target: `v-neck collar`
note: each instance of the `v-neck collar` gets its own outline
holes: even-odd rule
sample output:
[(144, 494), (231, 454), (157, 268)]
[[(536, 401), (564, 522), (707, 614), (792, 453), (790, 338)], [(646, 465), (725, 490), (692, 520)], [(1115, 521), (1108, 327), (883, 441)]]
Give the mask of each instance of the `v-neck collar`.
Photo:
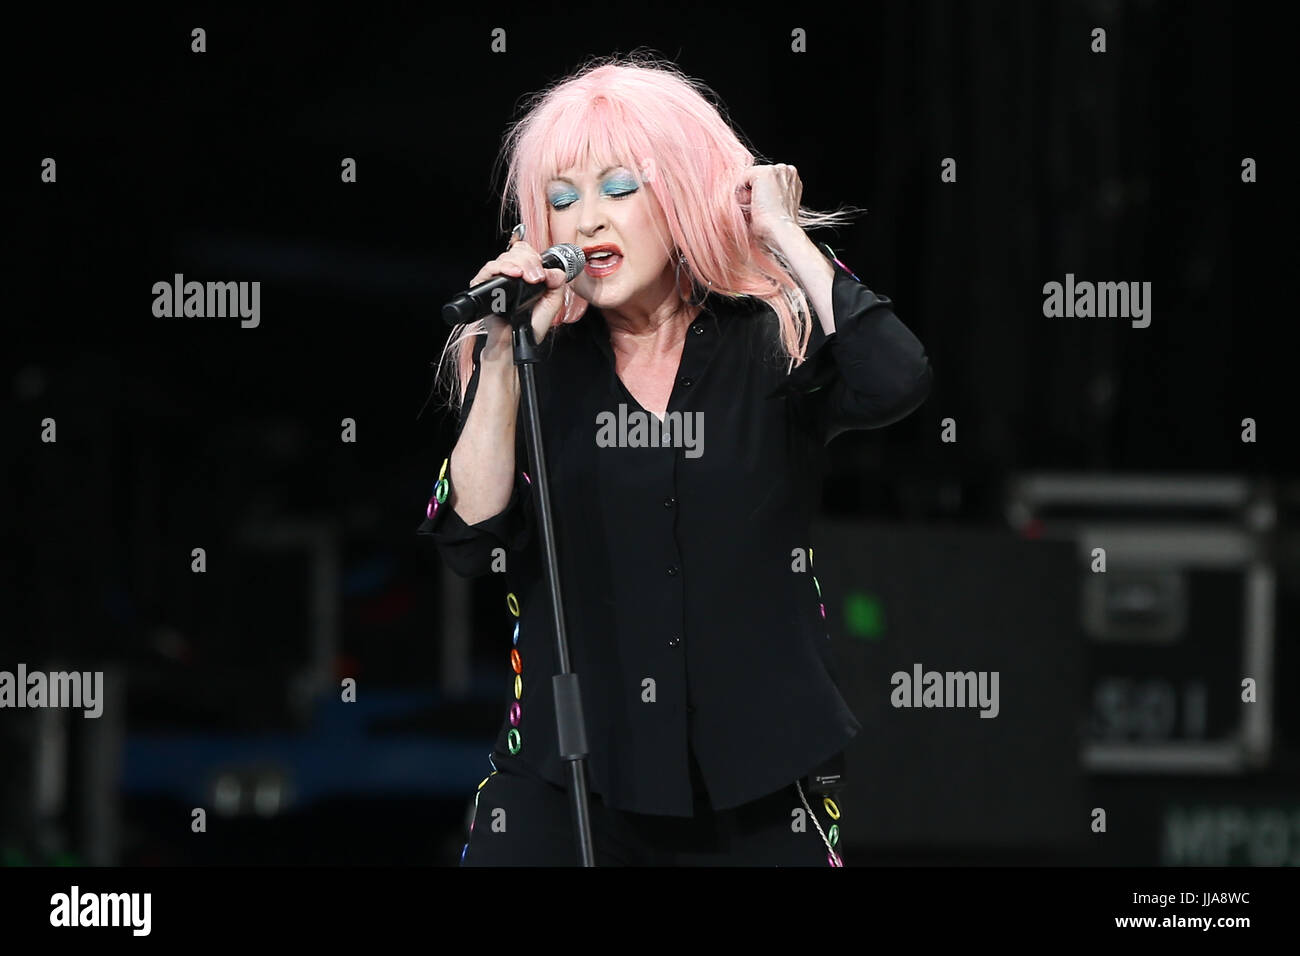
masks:
[[(731, 321), (739, 310), (752, 306), (755, 300), (751, 297), (732, 298), (711, 295), (689, 326), (683, 344), (675, 381), (665, 413), (670, 412), (681, 402), (682, 379), (687, 379), (687, 386), (709, 364)], [(604, 356), (607, 372), (606, 386), (609, 391), (625, 399), (630, 406), (662, 421), (658, 415), (644, 408), (619, 376), (610, 338), (608, 323), (600, 309), (590, 305), (579, 323), (587, 327), (588, 334), (598, 353)], [(712, 334), (697, 342), (697, 327), (711, 327)]]

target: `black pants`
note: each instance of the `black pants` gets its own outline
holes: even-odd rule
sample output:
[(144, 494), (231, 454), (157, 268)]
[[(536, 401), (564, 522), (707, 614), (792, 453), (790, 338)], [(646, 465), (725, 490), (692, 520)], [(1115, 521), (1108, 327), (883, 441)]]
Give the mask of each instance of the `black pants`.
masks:
[[(709, 807), (696, 761), (691, 753), (692, 776), (696, 786), (695, 815), (689, 818), (639, 814), (609, 809), (592, 793), (589, 802), (596, 865), (602, 866), (842, 866), (836, 804), (810, 792), (802, 782), (795, 782), (774, 793), (731, 810), (715, 811)], [(496, 757), (497, 768), (478, 789), (468, 841), (461, 853), (461, 866), (575, 866), (579, 864), (568, 791), (513, 766), (508, 758)]]

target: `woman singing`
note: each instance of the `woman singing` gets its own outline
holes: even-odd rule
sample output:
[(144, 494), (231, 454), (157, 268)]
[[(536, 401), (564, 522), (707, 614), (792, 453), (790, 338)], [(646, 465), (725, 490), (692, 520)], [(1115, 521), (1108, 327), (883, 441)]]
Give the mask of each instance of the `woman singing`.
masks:
[[(547, 286), (530, 315), (542, 359), (535, 367), (573, 669), (581, 679), (596, 865), (842, 865), (839, 808), (817, 770), (840, 757), (861, 726), (836, 687), (823, 592), (815, 577), (809, 527), (819, 494), (825, 444), (843, 431), (887, 426), (917, 409), (932, 385), (924, 347), (893, 313), (891, 300), (872, 291), (803, 230), (841, 222), (846, 215), (802, 209), (800, 176), (791, 165), (758, 165), (701, 84), (658, 60), (608, 58), (593, 62), (539, 96), (506, 137), (502, 225), (518, 216), (507, 250), (478, 270), (470, 285), (504, 274)], [(419, 529), (460, 576), (499, 575), (502, 721), (478, 794), (462, 865), (574, 865), (577, 861), (565, 767), (558, 751), (551, 677), (557, 671), (551, 613), (535, 521), (509, 322), (492, 314), (462, 328), (448, 343), (439, 369), (460, 412), (457, 435)], [(571, 242), (586, 252), (585, 270), (569, 284), (560, 269), (543, 269), (539, 249)]]

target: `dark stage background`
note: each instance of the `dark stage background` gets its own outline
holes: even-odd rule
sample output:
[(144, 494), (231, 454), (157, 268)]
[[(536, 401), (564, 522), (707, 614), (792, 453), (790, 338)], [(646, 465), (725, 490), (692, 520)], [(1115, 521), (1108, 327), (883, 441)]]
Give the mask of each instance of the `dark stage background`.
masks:
[[(848, 862), (1300, 864), (1300, 718), (1291, 699), (1299, 574), (1289, 278), (1278, 249), (1293, 247), (1276, 133), (1290, 125), (1264, 5), (1216, 3), (898, 3), (833, 9), (574, 8), (564, 15), (235, 13), (204, 6), (143, 19), (84, 14), (11, 20), (5, 39), (8, 303), (3, 368), (4, 493), (0, 668), (105, 670), (110, 694), (98, 721), (67, 712), (0, 709), (0, 863), (455, 863), (495, 729), (508, 652), (497, 582), (455, 580), (413, 534), (450, 438), (450, 420), (426, 399), (445, 332), (438, 310), (500, 248), (494, 159), (519, 102), (593, 55), (649, 49), (711, 85), (763, 160), (796, 165), (809, 207), (865, 207), (855, 225), (819, 235), (925, 342), (937, 379), (928, 402), (902, 423), (833, 442), (818, 555), (850, 701), (868, 727), (852, 754), (843, 830)], [(889, 707), (890, 672), (925, 666), (1002, 671), (1005, 700), (999, 719)], [(261, 320), (153, 318), (151, 286), (172, 277), (262, 283)], [(1153, 283), (1153, 321), (1044, 318), (1042, 285), (1076, 279)], [(1112, 551), (1104, 586), (1087, 557), (1097, 540)], [(339, 702), (342, 677), (358, 678), (358, 702)], [(957, 183), (939, 180), (944, 156), (958, 160)], [(342, 158), (356, 158), (358, 182), (340, 182)], [(1240, 701), (1242, 677), (1258, 680), (1258, 701)], [(207, 53), (189, 51), (194, 26), (207, 30)], [(790, 52), (792, 29), (807, 30), (807, 53)], [(1107, 53), (1090, 52), (1094, 27), (1107, 30)], [(506, 53), (490, 52), (493, 28), (506, 29)], [(57, 160), (57, 183), (41, 182), (44, 158)], [(193, 548), (206, 548), (207, 572), (191, 571)], [(208, 833), (190, 830), (197, 807), (208, 811)], [(1259, 182), (1242, 182), (1244, 158), (1257, 161)], [(1242, 442), (1242, 419), (1255, 419), (1258, 440)], [(41, 441), (44, 419), (57, 422), (57, 443)]]

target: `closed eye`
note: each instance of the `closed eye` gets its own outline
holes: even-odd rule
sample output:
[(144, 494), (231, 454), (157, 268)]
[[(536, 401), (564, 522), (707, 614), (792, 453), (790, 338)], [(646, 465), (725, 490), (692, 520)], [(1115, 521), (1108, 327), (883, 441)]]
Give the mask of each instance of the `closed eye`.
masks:
[[(605, 194), (607, 198), (618, 199), (622, 199), (634, 194), (639, 190), (635, 188), (619, 192), (610, 192)], [(557, 211), (561, 211), (573, 204), (577, 200), (570, 200), (562, 203), (553, 203), (553, 208)]]

